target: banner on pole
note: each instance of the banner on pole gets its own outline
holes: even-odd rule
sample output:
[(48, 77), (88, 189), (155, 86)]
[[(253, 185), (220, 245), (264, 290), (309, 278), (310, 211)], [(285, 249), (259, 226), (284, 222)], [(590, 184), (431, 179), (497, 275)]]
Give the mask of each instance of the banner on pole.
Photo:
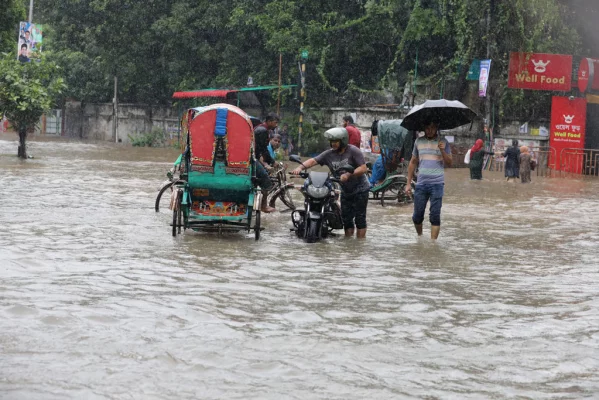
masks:
[(20, 62), (30, 62), (31, 59), (39, 59), (41, 55), (43, 35), (42, 25), (29, 23), (30, 22), (20, 22), (19, 28), (19, 32), (17, 57)]
[(490, 71), (491, 63), (491, 59), (485, 60), (480, 60), (479, 87), (479, 97), (486, 97), (488, 85)]
[(471, 64), (469, 68), (468, 73), (466, 78), (467, 80), (471, 80), (478, 81), (480, 76), (480, 65), (481, 61), (478, 59), (474, 59)]

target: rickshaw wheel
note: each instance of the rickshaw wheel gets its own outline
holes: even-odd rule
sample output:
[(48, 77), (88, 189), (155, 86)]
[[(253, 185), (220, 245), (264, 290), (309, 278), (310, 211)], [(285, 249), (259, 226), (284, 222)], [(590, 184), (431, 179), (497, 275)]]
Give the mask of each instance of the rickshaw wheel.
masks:
[(369, 200), (379, 200), (380, 192), (381, 191), (374, 191), (370, 190), (369, 195)]
[(256, 213), (255, 218), (254, 226), (255, 240), (259, 240), (260, 236), (261, 213), (261, 211), (260, 210), (256, 210), (255, 213)]
[(175, 209), (173, 210), (172, 229), (172, 236), (175, 237), (176, 237), (177, 233), (177, 209)]
[(181, 230), (180, 228), (181, 222), (181, 194), (182, 196), (181, 190), (178, 190), (176, 194), (175, 204), (174, 204), (173, 208), (172, 231), (172, 236), (176, 238), (177, 232), (177, 230), (180, 234)]
[(394, 182), (388, 186), (381, 194), (380, 198), (381, 202), (381, 206), (385, 207), (385, 201), (389, 202), (389, 201), (393, 202), (399, 200), (401, 193), (401, 191), (404, 186), (401, 182)]
[(181, 201), (179, 201), (178, 206), (178, 215), (177, 219), (178, 225), (178, 234), (181, 234), (182, 222), (183, 213), (182, 208)]

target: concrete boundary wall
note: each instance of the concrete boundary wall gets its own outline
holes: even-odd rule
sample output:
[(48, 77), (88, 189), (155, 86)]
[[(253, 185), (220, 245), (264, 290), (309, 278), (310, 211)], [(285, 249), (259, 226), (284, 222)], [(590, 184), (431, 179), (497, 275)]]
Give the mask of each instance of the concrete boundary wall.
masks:
[[(173, 107), (163, 106), (152, 106), (136, 104), (120, 104), (118, 114), (118, 140), (124, 143), (130, 142), (129, 136), (133, 136), (150, 132), (156, 128), (165, 132), (171, 139), (176, 138), (179, 124), (179, 111)], [(65, 107), (64, 136), (76, 138), (109, 141), (116, 141), (113, 132), (113, 107), (112, 103), (92, 104), (83, 104), (79, 102), (68, 102)], [(367, 107), (365, 108), (334, 108), (312, 109), (306, 114), (306, 121), (313, 124), (320, 129), (326, 129), (336, 126), (341, 126), (343, 116), (352, 115), (359, 130), (365, 133), (369, 133), (373, 120), (401, 119), (407, 114), (407, 109), (393, 109), (378, 107)], [(483, 136), (482, 131), (482, 121), (478, 120), (472, 126), (468, 125), (449, 131), (444, 131), (442, 135), (453, 136), (454, 140), (452, 147), (458, 151), (471, 147), (476, 139)], [(521, 122), (514, 121), (500, 128), (501, 136), (512, 138), (524, 137), (531, 138), (528, 134), (522, 135), (517, 132)], [(257, 113), (256, 109), (248, 109), (249, 113)]]
[[(176, 110), (170, 107), (162, 107), (132, 104), (120, 104), (118, 108), (117, 140), (113, 133), (114, 120), (113, 113), (113, 106), (110, 102), (102, 104), (85, 104), (81, 110), (83, 121), (81, 138), (109, 141), (130, 142), (129, 137), (150, 132), (156, 128), (161, 130), (172, 136), (178, 132), (179, 116)], [(68, 133), (76, 130), (73, 126), (73, 119), (68, 115), (75, 115), (74, 111), (66, 114), (65, 128), (66, 136), (73, 137), (79, 137)], [(71, 110), (77, 107), (66, 107)]]

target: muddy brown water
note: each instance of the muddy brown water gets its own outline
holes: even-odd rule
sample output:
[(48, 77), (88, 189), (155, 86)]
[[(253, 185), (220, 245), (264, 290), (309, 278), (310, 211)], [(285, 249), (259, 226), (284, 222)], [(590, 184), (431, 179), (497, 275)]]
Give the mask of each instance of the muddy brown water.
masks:
[[(302, 244), (289, 231), (289, 214), (277, 213), (263, 217), (265, 229), (259, 242), (245, 232), (223, 236), (189, 232), (174, 239), (169, 231), (170, 214), (153, 212), (154, 199), (165, 173), (177, 155), (176, 150), (136, 148), (107, 144), (30, 141), (29, 151), (35, 158), (25, 161), (16, 159), (16, 142), (0, 140), (0, 399), (447, 399), (566, 399), (597, 398), (599, 391), (599, 263), (597, 255), (599, 214), (599, 180), (534, 178), (531, 185), (504, 182), (500, 173), (485, 172), (483, 182), (471, 182), (465, 169), (448, 171), (440, 241), (416, 238), (411, 221), (411, 207), (384, 207), (370, 203), (368, 237), (363, 242), (334, 237), (318, 244)], [(425, 236), (431, 231), (425, 221)]]

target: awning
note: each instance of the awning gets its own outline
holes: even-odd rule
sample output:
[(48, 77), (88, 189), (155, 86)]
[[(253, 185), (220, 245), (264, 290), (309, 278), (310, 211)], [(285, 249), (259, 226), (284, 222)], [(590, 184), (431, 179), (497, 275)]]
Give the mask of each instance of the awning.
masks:
[[(280, 86), (276, 85), (270, 85), (268, 86), (260, 86), (246, 87), (231, 89), (202, 89), (194, 91), (187, 91), (175, 92), (172, 97), (174, 99), (183, 99), (203, 97), (207, 97), (226, 98), (227, 94), (232, 93), (249, 91), (270, 90), (276, 89)], [(298, 85), (281, 85), (281, 89), (284, 89), (296, 87)]]

